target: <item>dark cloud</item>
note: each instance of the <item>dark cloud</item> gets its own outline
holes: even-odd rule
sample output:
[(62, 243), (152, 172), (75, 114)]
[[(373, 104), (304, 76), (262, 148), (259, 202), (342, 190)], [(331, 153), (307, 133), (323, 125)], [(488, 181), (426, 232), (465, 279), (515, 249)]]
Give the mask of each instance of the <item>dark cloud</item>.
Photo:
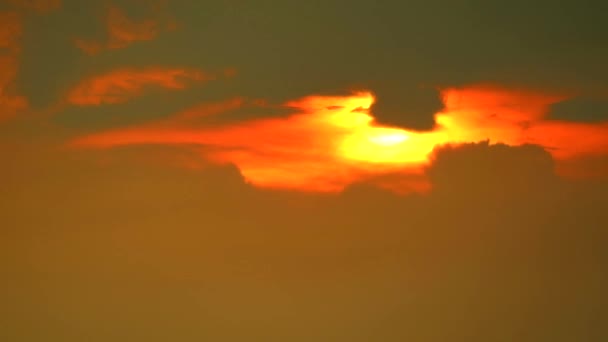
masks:
[(373, 107), (373, 111), (376, 115), (379, 122), (384, 124), (402, 127), (408, 127), (417, 130), (430, 130), (436, 125), (432, 116), (443, 108), (443, 104), (436, 88), (427, 86), (418, 86), (414, 87), (401, 84), (378, 84), (372, 86), (373, 91), (380, 96)]
[[(2, 267), (8, 274), (2, 284), (2, 338), (6, 340), (58, 339), (63, 340), (105, 340), (162, 339), (230, 341), (248, 339), (279, 340), (388, 341), (501, 340), (535, 341), (576, 340), (601, 341), (605, 336), (607, 298), (604, 294), (608, 214), (603, 198), (608, 188), (606, 182), (567, 182), (553, 175), (550, 157), (539, 148), (529, 146), (518, 148), (480, 144), (440, 151), (429, 173), (436, 186), (430, 195), (399, 196), (361, 183), (336, 196), (261, 191), (248, 186), (234, 167), (174, 168), (156, 160), (163, 150), (129, 148), (96, 154), (56, 153), (12, 146), (1, 151), (7, 166), (1, 170), (3, 197), (0, 201), (2, 218)], [(134, 156), (151, 155), (146, 162)]]
[[(167, 10), (183, 23), (184, 29), (159, 37), (151, 44), (133, 44), (130, 48), (88, 59), (73, 51), (68, 33), (81, 32), (87, 36), (96, 36), (98, 32), (91, 31), (98, 7), (72, 0), (64, 2), (64, 9), (55, 16), (31, 23), (29, 31), (36, 39), (27, 41), (26, 48), (31, 56), (46, 55), (48, 63), (37, 63), (35, 58), (26, 58), (22, 82), (35, 103), (44, 102), (52, 85), (74, 82), (76, 70), (132, 64), (197, 65), (210, 70), (232, 66), (241, 71), (239, 78), (230, 88), (209, 90), (220, 97), (234, 94), (268, 99), (272, 104), (310, 94), (341, 92), (353, 86), (370, 89), (379, 95), (378, 116), (382, 122), (406, 124), (414, 128), (428, 127), (438, 103), (434, 92), (427, 87), (489, 82), (508, 85), (591, 90), (607, 86), (606, 50), (603, 38), (608, 29), (602, 15), (605, 5), (596, 1), (564, 1), (559, 6), (544, 0), (531, 4), (520, 0), (507, 5), (469, 1), (463, 3), (416, 1), (390, 1), (375, 5), (365, 1), (286, 2), (279, 4), (273, 1), (208, 2), (175, 1), (167, 3)], [(141, 9), (133, 15), (143, 15)], [(56, 54), (51, 47), (63, 52)], [(41, 78), (41, 74), (53, 76)]]
[(608, 99), (583, 97), (580, 97), (558, 103), (552, 106), (551, 110), (548, 117), (551, 119), (560, 120), (579, 122), (599, 122), (608, 121)]

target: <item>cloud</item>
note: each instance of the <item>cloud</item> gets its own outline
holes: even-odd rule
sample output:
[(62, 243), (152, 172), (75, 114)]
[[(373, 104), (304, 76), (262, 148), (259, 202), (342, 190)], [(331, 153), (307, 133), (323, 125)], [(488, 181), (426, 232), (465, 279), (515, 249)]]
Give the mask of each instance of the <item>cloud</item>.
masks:
[[(606, 175), (605, 122), (579, 123), (552, 119), (548, 112), (568, 95), (479, 86), (442, 89), (444, 108), (435, 115), (434, 126), (424, 131), (378, 123), (373, 114), (374, 94), (362, 92), (344, 96), (311, 96), (284, 104), (290, 116), (234, 121), (221, 121), (230, 111), (267, 110), (266, 102), (237, 98), (190, 107), (162, 120), (78, 137), (71, 143), (84, 149), (64, 150), (52, 144), (70, 132), (47, 122), (25, 123), (0, 138), (0, 265), (3, 275), (0, 285), (0, 340), (11, 341), (322, 341), (608, 341), (608, 294), (608, 215)], [(449, 64), (471, 79), (505, 66), (495, 56), (518, 61), (516, 47), (537, 52), (525, 35), (496, 34), (501, 31), (476, 30), (497, 48), (483, 48), (459, 29), (491, 26), (496, 21), (456, 2), (453, 10), (470, 9), (481, 22), (465, 20), (450, 8), (434, 20), (403, 20), (404, 14), (425, 12), (427, 1), (407, 12), (388, 7), (394, 16), (388, 19), (374, 13), (387, 7), (354, 2), (349, 7), (364, 7), (367, 18), (386, 30), (386, 35), (370, 34), (370, 22), (319, 10), (317, 4), (298, 10), (278, 2), (260, 12), (257, 1), (237, 11), (265, 23), (260, 30), (240, 30), (252, 22), (236, 20), (216, 21), (239, 27), (227, 33), (251, 32), (252, 37), (266, 32), (266, 19), (290, 25), (272, 40), (285, 50), (265, 49), (280, 60), (300, 65), (301, 74), (334, 80), (332, 69), (347, 65), (355, 69), (386, 67), (401, 78), (392, 60), (426, 73), (447, 71), (433, 66)], [(141, 95), (150, 87), (177, 89), (193, 80), (178, 72), (167, 77), (162, 68), (149, 76), (141, 69), (124, 69), (111, 77), (112, 72), (87, 79), (79, 94), (84, 106), (122, 102)], [(0, 28), (8, 56), (2, 60), (0, 78), (12, 85), (18, 68), (18, 35)], [(343, 31), (310, 30), (318, 39), (293, 39), (299, 16), (335, 20)], [(360, 44), (366, 38), (388, 41), (405, 54), (424, 52), (415, 42), (430, 42), (441, 48), (436, 54), (422, 54), (420, 65), (378, 45)], [(299, 45), (327, 38), (337, 47), (335, 55)], [(253, 72), (253, 86), (265, 91), (273, 81), (263, 72)], [(540, 19), (548, 17), (547, 7), (522, 4), (522, 11)], [(307, 88), (281, 64), (279, 80), (293, 80), (293, 92)], [(561, 66), (579, 48), (565, 49), (555, 48), (557, 62), (541, 61)], [(74, 63), (45, 59), (58, 78)], [(276, 65), (272, 59), (238, 53), (254, 64)], [(52, 89), (41, 80), (49, 72), (30, 72), (41, 91)], [(471, 52), (477, 73), (470, 72), (460, 51)], [(287, 56), (292, 53), (310, 61), (316, 58), (328, 68), (319, 71), (317, 66)], [(399, 23), (421, 25), (403, 30), (412, 40), (395, 33)], [(498, 11), (511, 26), (530, 29), (532, 25), (514, 25), (508, 12)], [(565, 165), (578, 179), (559, 178)], [(289, 15), (267, 12), (284, 5)], [(243, 50), (261, 43), (247, 38)], [(590, 167), (597, 169), (596, 180), (587, 178)], [(18, 94), (3, 87), (1, 96)], [(514, 45), (501, 44), (505, 35)], [(340, 18), (355, 23), (352, 30)], [(448, 30), (428, 22), (445, 24)]]
[(128, 17), (123, 10), (115, 6), (109, 6), (105, 18), (105, 22), (107, 34), (107, 40), (103, 42), (95, 40), (78, 38), (74, 40), (76, 46), (89, 55), (94, 55), (104, 50), (124, 49), (135, 42), (148, 41), (155, 39), (162, 31), (175, 29), (176, 25), (175, 21), (171, 18), (167, 18), (163, 15), (158, 18), (150, 18), (135, 20)]
[(190, 81), (201, 82), (213, 79), (213, 76), (195, 69), (173, 68), (150, 67), (148, 68), (127, 68), (115, 70), (110, 72), (92, 77), (83, 81), (74, 87), (67, 95), (67, 101), (73, 105), (84, 106), (95, 106), (105, 104), (114, 104), (123, 103), (141, 95), (147, 87), (153, 86), (171, 90), (180, 90), (186, 88)]
[(62, 4), (62, 0), (8, 0), (8, 2), (16, 6), (30, 10), (37, 11), (37, 12), (46, 13), (60, 8)]
[(556, 120), (570, 121), (592, 123), (600, 122), (608, 120), (608, 100), (604, 91), (604, 94), (591, 94), (591, 96), (581, 96), (559, 103), (552, 107), (549, 117)]
[(608, 122), (588, 123), (579, 123), (560, 120), (545, 120), (552, 105), (568, 99), (571, 95), (563, 94), (546, 94), (534, 92), (512, 90), (483, 86), (461, 89), (444, 89), (442, 93), (446, 109), (436, 116), (436, 122), (449, 132), (449, 141), (468, 142), (488, 139), (492, 142), (502, 142), (510, 145), (537, 144), (549, 150), (555, 158), (564, 159), (584, 155), (604, 154), (608, 152), (608, 140), (605, 134), (608, 130)]
[(22, 17), (16, 12), (6, 11), (0, 13), (0, 20), (3, 24), (0, 27), (0, 121), (10, 118), (28, 107), (28, 100), (23, 96), (17, 94), (14, 83), (18, 72), (21, 47), (21, 37), (23, 28)]
[[(286, 103), (295, 113), (283, 118), (260, 119), (219, 126), (211, 126), (173, 123), (170, 127), (160, 123), (96, 133), (76, 139), (71, 143), (75, 146), (105, 148), (114, 146), (138, 144), (200, 145), (204, 159), (218, 163), (229, 163), (237, 165), (247, 181), (262, 187), (298, 189), (304, 191), (340, 191), (350, 184), (379, 177), (383, 186), (394, 186), (395, 191), (404, 192), (429, 188), (421, 176), (425, 169), (432, 163), (434, 150), (440, 146), (482, 142), (512, 146), (539, 145), (545, 149), (559, 162), (608, 154), (608, 123), (587, 124), (544, 119), (551, 105), (567, 98), (565, 94), (549, 94), (487, 86), (473, 86), (462, 88), (448, 88), (441, 90), (444, 109), (435, 115), (435, 127), (428, 131), (417, 131), (377, 124), (369, 109), (374, 102), (374, 96), (366, 91), (347, 96), (312, 96)], [(385, 177), (395, 173), (403, 175), (396, 184)]]
[(178, 340), (353, 341), (444, 341), (448, 340), (491, 341), (506, 339), (520, 341), (551, 341), (567, 336), (573, 340), (605, 340), (606, 280), (608, 212), (604, 203), (607, 183), (567, 182), (553, 174), (550, 155), (537, 146), (513, 147), (483, 143), (441, 149), (427, 173), (435, 186), (427, 195), (398, 196), (363, 184), (353, 185), (340, 194), (328, 195), (263, 190), (247, 185), (235, 167), (208, 167), (201, 170), (180, 169), (138, 161), (136, 156), (157, 154), (165, 147), (133, 147), (95, 151), (59, 151), (43, 146), (0, 146), (7, 167), (0, 168), (1, 205), (0, 266), (11, 275), (2, 282), (0, 319), (7, 323), (3, 333), (16, 339), (33, 339), (41, 335), (53, 340), (71, 341), (87, 334), (102, 342), (116, 336), (167, 336)]

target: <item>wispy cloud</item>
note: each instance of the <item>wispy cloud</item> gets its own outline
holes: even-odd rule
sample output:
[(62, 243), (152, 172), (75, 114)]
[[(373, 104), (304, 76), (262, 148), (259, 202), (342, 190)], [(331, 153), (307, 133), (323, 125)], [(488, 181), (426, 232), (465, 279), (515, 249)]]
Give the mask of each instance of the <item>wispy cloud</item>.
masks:
[(128, 17), (124, 11), (118, 7), (110, 5), (104, 18), (107, 36), (105, 40), (101, 40), (78, 38), (74, 40), (75, 45), (89, 55), (94, 55), (104, 50), (120, 49), (125, 48), (136, 42), (154, 40), (162, 31), (175, 29), (176, 25), (174, 20), (165, 16), (157, 16), (153, 18), (148, 18), (136, 20)]
[(67, 100), (70, 104), (81, 106), (88, 106), (123, 103), (141, 95), (146, 87), (158, 87), (173, 90), (178, 90), (186, 88), (190, 82), (200, 82), (209, 80), (214, 78), (214, 76), (195, 69), (150, 67), (141, 69), (129, 68), (120, 69), (86, 79), (77, 85), (68, 93)]

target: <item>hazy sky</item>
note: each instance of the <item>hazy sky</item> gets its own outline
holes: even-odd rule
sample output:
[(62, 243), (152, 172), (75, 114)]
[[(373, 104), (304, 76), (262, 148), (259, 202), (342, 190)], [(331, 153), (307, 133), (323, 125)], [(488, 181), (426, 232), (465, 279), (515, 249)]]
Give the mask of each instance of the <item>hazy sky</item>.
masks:
[(608, 135), (608, 3), (601, 1), (355, 1), (177, 0), (155, 1), (0, 0), (0, 180), (0, 341), (603, 341), (608, 339)]

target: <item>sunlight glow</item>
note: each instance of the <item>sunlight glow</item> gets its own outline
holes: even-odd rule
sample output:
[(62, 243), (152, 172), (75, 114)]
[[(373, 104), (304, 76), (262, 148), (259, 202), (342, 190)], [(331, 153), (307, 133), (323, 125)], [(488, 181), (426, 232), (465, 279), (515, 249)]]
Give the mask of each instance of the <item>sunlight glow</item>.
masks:
[[(536, 144), (546, 148), (557, 161), (571, 158), (608, 152), (608, 123), (588, 124), (544, 120), (551, 104), (564, 100), (567, 96), (504, 89), (486, 86), (441, 89), (444, 109), (435, 115), (435, 127), (430, 131), (416, 131), (379, 124), (369, 111), (376, 98), (369, 92), (360, 92), (347, 96), (311, 96), (287, 103), (286, 106), (295, 110), (294, 114), (279, 118), (263, 118), (220, 126), (194, 126), (178, 115), (170, 125), (160, 123), (94, 134), (78, 139), (72, 143), (77, 146), (107, 147), (132, 144), (180, 144), (205, 146), (204, 159), (216, 163), (236, 164), (247, 181), (256, 186), (311, 191), (336, 192), (355, 182), (374, 180), (378, 185), (401, 193), (430, 188), (421, 176), (432, 161), (433, 151), (440, 146), (487, 141), (512, 146)], [(400, 174), (389, 181), (386, 176)]]

